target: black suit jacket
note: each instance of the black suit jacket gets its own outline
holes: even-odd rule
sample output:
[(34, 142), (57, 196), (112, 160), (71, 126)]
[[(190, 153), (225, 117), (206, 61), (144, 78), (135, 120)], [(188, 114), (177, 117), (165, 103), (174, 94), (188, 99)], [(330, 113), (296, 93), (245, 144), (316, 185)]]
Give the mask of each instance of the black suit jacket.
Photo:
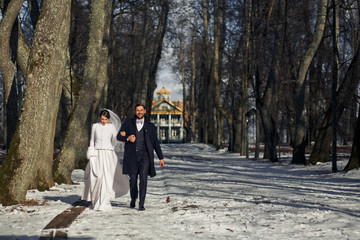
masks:
[[(136, 125), (136, 120), (135, 118), (128, 120), (123, 123), (117, 137), (119, 141), (125, 142), (125, 147), (123, 165), (123, 174), (137, 174), (137, 165), (136, 160), (137, 162), (136, 147), (136, 139), (134, 143), (126, 140), (131, 135), (136, 135), (137, 128)], [(149, 174), (153, 178), (156, 174), (154, 162), (154, 149), (159, 159), (164, 159), (157, 136), (155, 124), (151, 123), (145, 116), (144, 131), (146, 148), (149, 155), (150, 161), (150, 166), (148, 176)], [(120, 133), (121, 131), (125, 131), (126, 135), (121, 137)]]

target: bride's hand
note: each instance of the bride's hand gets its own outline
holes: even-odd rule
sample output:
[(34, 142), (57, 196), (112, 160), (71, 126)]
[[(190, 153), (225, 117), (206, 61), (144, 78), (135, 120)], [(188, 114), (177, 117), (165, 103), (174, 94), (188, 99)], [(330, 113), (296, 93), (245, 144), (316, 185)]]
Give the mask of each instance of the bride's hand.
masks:
[(125, 131), (121, 131), (120, 134), (122, 136), (126, 136), (126, 132)]

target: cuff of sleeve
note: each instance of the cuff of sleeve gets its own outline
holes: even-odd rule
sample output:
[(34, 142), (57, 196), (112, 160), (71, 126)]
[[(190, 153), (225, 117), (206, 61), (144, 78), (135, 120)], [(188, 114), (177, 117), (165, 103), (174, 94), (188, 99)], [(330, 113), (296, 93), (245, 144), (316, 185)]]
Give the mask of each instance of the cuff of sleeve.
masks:
[(88, 147), (87, 154), (87, 158), (90, 159), (90, 157), (95, 156), (96, 156), (96, 153), (94, 147)]

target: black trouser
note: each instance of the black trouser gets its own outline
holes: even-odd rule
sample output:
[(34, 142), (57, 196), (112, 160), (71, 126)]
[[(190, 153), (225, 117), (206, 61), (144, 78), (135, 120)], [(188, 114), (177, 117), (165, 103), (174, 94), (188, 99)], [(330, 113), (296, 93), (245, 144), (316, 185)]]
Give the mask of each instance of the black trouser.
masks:
[[(146, 155), (138, 155), (137, 157), (138, 171), (136, 175), (130, 175), (130, 194), (132, 201), (136, 201), (139, 192), (139, 199), (140, 199), (139, 204), (140, 207), (143, 207), (144, 205), (146, 195), (147, 185), (147, 181), (150, 163), (150, 158)], [(139, 187), (140, 193), (138, 190), (137, 182), (138, 176), (139, 175), (140, 176), (140, 180)]]

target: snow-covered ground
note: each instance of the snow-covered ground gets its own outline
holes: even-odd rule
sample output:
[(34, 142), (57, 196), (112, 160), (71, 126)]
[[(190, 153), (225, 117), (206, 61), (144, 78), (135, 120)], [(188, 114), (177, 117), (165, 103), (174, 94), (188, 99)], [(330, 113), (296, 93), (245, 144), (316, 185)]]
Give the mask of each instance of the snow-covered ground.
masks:
[[(162, 146), (165, 157), (165, 169), (157, 169), (158, 176), (149, 179), (148, 192), (145, 204), (146, 212), (129, 208), (130, 197), (127, 195), (112, 202), (113, 210), (109, 212), (100, 212), (87, 209), (78, 217), (66, 231), (69, 239), (248, 239), (275, 239), (279, 240), (298, 239), (360, 239), (360, 172), (356, 170), (348, 173), (341, 172), (331, 173), (331, 163), (320, 164), (312, 166), (289, 165), (286, 157), (279, 163), (272, 163), (266, 160), (245, 159), (237, 154), (215, 151), (211, 146), (202, 144), (170, 144)], [(42, 205), (27, 206), (21, 205), (4, 207), (0, 205), (0, 239), (38, 239), (43, 229), (55, 216), (71, 206), (80, 197), (83, 187), (83, 170), (75, 170), (72, 176), (77, 185), (57, 185), (47, 192), (28, 191), (27, 198), (38, 200)], [(339, 170), (343, 168), (347, 160), (338, 161)]]

